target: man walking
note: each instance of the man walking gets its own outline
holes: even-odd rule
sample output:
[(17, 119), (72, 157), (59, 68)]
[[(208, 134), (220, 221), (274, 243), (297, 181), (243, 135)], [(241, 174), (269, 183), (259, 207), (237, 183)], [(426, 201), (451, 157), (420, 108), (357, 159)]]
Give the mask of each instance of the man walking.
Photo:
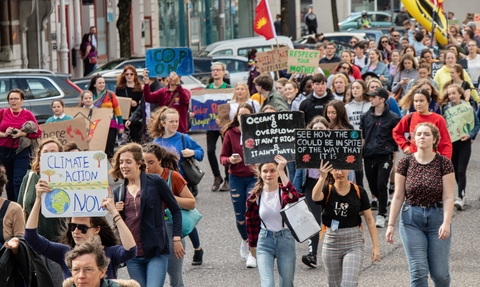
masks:
[(308, 34), (316, 34), (317, 32), (318, 23), (317, 22), (317, 18), (315, 14), (313, 12), (313, 8), (309, 8), (308, 11), (308, 12), (305, 16), (304, 20), (305, 24), (306, 25), (308, 30)]
[(388, 192), (388, 183), (393, 162), (394, 153), (398, 147), (392, 135), (392, 131), (399, 121), (398, 115), (390, 111), (389, 107), (385, 103), (389, 96), (387, 90), (383, 88), (377, 88), (374, 92), (366, 93), (370, 98), (371, 107), (367, 112), (362, 115), (360, 122), (360, 128), (363, 132), (363, 146), (364, 168), (366, 176), (371, 192), (378, 200), (379, 205), (378, 214), (376, 218), (376, 226), (380, 228), (384, 228), (387, 214)]

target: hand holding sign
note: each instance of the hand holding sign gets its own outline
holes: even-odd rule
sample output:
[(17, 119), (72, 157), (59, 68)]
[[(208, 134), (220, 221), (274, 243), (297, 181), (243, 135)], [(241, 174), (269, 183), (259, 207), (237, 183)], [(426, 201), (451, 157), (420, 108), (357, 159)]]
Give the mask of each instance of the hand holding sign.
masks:
[(171, 72), (175, 72), (181, 76), (185, 76), (190, 75), (194, 73), (193, 64), (193, 57), (192, 52), (190, 48), (155, 48), (153, 49), (147, 49), (146, 54), (146, 63), (145, 67), (150, 71), (151, 76), (157, 77), (168, 76)]
[(40, 200), (43, 193), (47, 193), (52, 191), (51, 187), (48, 185), (47, 181), (43, 179), (39, 179), (38, 183), (35, 185), (36, 193), (36, 197), (39, 201)]
[(107, 188), (108, 193), (108, 197), (102, 199), (102, 204), (103, 208), (107, 210), (111, 215), (114, 215), (118, 213), (113, 199), (113, 195), (109, 186)]

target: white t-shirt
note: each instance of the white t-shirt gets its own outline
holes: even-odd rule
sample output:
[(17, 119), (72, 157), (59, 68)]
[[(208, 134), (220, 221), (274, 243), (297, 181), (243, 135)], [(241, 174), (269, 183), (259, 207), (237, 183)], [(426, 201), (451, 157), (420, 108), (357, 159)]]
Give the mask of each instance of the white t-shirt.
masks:
[(476, 58), (472, 60), (469, 60), (467, 57), (468, 63), (468, 73), (471, 79), (474, 84), (478, 83), (478, 80), (480, 76), (480, 55), (477, 54)]
[(259, 209), (259, 215), (262, 221), (261, 226), (265, 228), (270, 231), (277, 232), (283, 230), (282, 222), (282, 218), (280, 214), (281, 207), (280, 200), (280, 192), (278, 191), (269, 192), (264, 188), (262, 192), (259, 204), (260, 204)]
[(356, 56), (354, 58), (354, 64), (359, 67), (362, 68), (367, 65), (368, 65), (369, 61), (368, 57), (365, 54), (364, 57), (360, 59)]
[[(230, 110), (229, 114), (230, 120), (234, 120), (232, 119), (234, 118), (239, 106), (238, 102), (234, 101), (233, 101), (229, 103), (230, 105)], [(249, 104), (253, 107), (254, 110), (254, 113), (258, 113), (261, 111), (261, 107), (259, 103), (257, 101), (249, 99), (245, 102)]]

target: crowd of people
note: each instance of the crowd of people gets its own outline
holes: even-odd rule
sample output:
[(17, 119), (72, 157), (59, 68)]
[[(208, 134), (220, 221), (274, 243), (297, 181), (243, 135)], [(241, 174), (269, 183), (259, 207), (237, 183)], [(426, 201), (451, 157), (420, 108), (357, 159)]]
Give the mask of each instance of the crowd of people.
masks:
[[(221, 61), (211, 64), (212, 80), (207, 89), (233, 89), (228, 123), (224, 124), (217, 120), (218, 129), (206, 131), (207, 157), (213, 177), (211, 192), (229, 192), (237, 230), (240, 236), (240, 254), (248, 268), (258, 268), (262, 286), (275, 286), (274, 263), (276, 258), (280, 286), (293, 286), (296, 254), (294, 238), (280, 215), (281, 209), (303, 197), (322, 230), (309, 240), (309, 253), (302, 256), (302, 262), (312, 268), (317, 267), (318, 240), (323, 240), (322, 257), (330, 286), (355, 286), (358, 282), (364, 254), (363, 219), (373, 242), (371, 261), (376, 262), (380, 256), (378, 231), (386, 227), (386, 240), (392, 243), (396, 219), (400, 217), (400, 236), (408, 259), (412, 286), (426, 284), (429, 273), (437, 286), (448, 286), (450, 282), (448, 261), (451, 241), (451, 218), (454, 209), (466, 209), (467, 187), (466, 173), (474, 139), (480, 128), (477, 112), (480, 67), (479, 44), (469, 22), (463, 29), (464, 38), (458, 37), (459, 29), (450, 29), (451, 45), (439, 51), (428, 32), (411, 24), (409, 20), (404, 22), (405, 34), (402, 38), (396, 29), (373, 44), (351, 37), (350, 48), (337, 53), (335, 44), (318, 42), (316, 48), (323, 54), (320, 63), (338, 63), (327, 78), (321, 68), (315, 74), (261, 73), (255, 68), (256, 50), (247, 53), (252, 65), (248, 81), (232, 87), (225, 81), (226, 67)], [(45, 218), (40, 212), (42, 194), (52, 192), (47, 182), (40, 178), (40, 158), (44, 153), (80, 151), (74, 142), (64, 146), (55, 139), (40, 140), (42, 132), (33, 114), (21, 107), (26, 95), (19, 89), (11, 90), (6, 97), (10, 107), (0, 111), (0, 156), (4, 169), (0, 169), (0, 187), (6, 186), (8, 200), (0, 199), (0, 206), (5, 205), (2, 243), (15, 254), (27, 244), (48, 271), (52, 286), (61, 286), (62, 281), (79, 285), (88, 277), (105, 286), (124, 286), (115, 280), (119, 266), (125, 263), (130, 277), (141, 286), (162, 286), (168, 274), (170, 286), (184, 286), (182, 275), (185, 240), (182, 236), (182, 211), (195, 209), (198, 186), (189, 180), (182, 164), (188, 159), (203, 160), (205, 153), (201, 145), (188, 135), (190, 119), (195, 116), (190, 110), (191, 92), (182, 86), (180, 77), (174, 72), (164, 79), (149, 78), (148, 69), (143, 72), (142, 81), (133, 66), (126, 66), (119, 78), (115, 91), (107, 91), (102, 75), (93, 76), (89, 88), (79, 96), (79, 106), (86, 108), (108, 108), (113, 110), (105, 151), (113, 167), (110, 172), (113, 178), (122, 182), (102, 203), (113, 219), (114, 227), (103, 217)], [(318, 168), (300, 169), (281, 156), (252, 168), (243, 161), (241, 115), (281, 111), (303, 111), (307, 130), (362, 130), (363, 161), (361, 169), (355, 171), (336, 169), (326, 160)], [(202, 265), (204, 252), (200, 240), (201, 229), (193, 228), (188, 235), (194, 248), (192, 265)], [(61, 100), (53, 100), (52, 115), (46, 123), (69, 120)], [(131, 114), (122, 116), (117, 97), (131, 98)], [(126, 132), (129, 143), (116, 147), (119, 136)], [(432, 62), (441, 63), (442, 67), (432, 75)], [(221, 139), (220, 157), (216, 156), (218, 139)], [(455, 126), (452, 122), (465, 122), (464, 127)], [(458, 194), (453, 196), (456, 181)], [(451, 111), (460, 108), (462, 113)]]

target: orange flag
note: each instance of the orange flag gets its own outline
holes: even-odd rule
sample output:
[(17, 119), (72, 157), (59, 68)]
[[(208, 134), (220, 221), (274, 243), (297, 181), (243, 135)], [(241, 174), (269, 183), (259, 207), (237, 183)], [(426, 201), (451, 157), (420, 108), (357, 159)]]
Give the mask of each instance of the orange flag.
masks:
[(267, 41), (268, 40), (276, 37), (276, 35), (267, 0), (261, 0), (256, 9), (256, 14), (254, 22), (254, 31), (258, 34), (265, 37)]

